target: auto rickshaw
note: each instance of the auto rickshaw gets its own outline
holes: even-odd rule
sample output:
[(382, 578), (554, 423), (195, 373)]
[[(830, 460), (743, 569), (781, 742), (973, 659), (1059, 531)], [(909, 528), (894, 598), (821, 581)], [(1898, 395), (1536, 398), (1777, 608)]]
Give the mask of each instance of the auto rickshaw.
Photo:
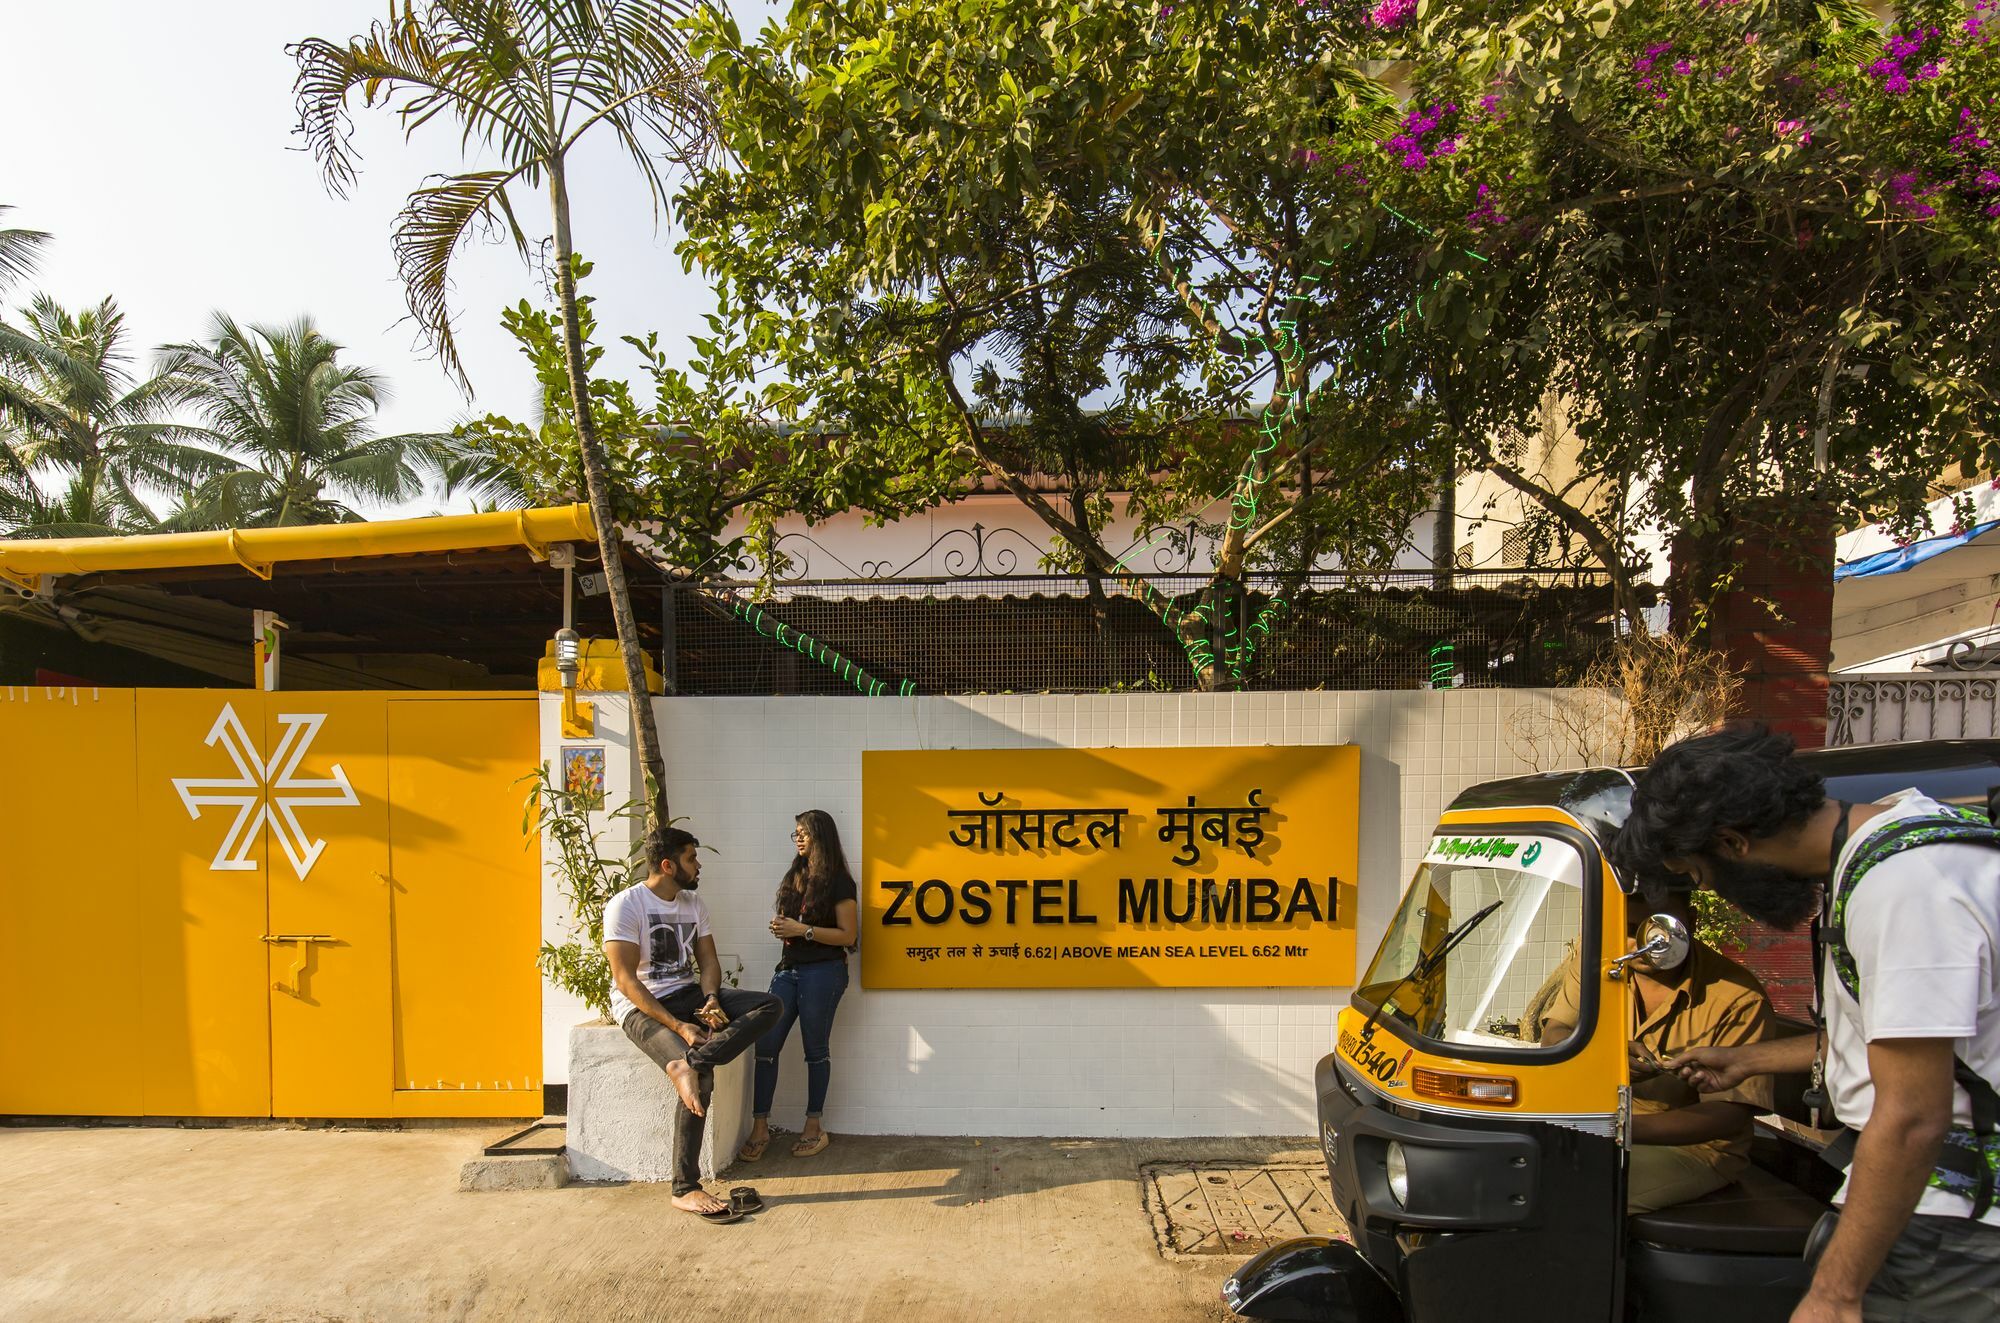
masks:
[[(1652, 915), (1628, 952), (1628, 909), (1645, 914), (1644, 898), (1606, 862), (1608, 844), (1629, 808), (1633, 776), (1623, 769), (1593, 769), (1488, 782), (1463, 792), (1443, 815), (1406, 895), (1336, 1027), (1336, 1047), (1316, 1067), (1319, 1134), (1335, 1200), (1353, 1241), (1305, 1236), (1254, 1256), (1224, 1284), (1223, 1298), (1240, 1317), (1328, 1323), (1567, 1323), (1785, 1323), (1810, 1281), (1808, 1250), (1840, 1177), (1819, 1158), (1802, 1076), (1777, 1078), (1775, 1116), (1758, 1119), (1751, 1168), (1735, 1183), (1700, 1199), (1635, 1216), (1625, 1213), (1631, 1100), (1629, 964), (1675, 967), (1689, 937), (1675, 918)], [(1801, 755), (1839, 799), (1865, 803), (1913, 786), (1942, 801), (1985, 808), (2000, 779), (2000, 741), (1933, 741), (1812, 751)], [(1545, 1045), (1531, 1028), (1535, 1004), (1572, 951), (1580, 960), (1580, 1022), (1565, 1039)], [(1782, 1021), (1780, 1032), (1812, 1032), (1808, 1024)]]

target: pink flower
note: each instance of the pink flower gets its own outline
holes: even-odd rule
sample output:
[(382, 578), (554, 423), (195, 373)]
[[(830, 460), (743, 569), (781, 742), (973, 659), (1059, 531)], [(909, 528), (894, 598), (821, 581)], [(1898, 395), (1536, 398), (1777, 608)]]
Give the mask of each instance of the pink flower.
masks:
[(1467, 213), (1465, 219), (1468, 226), (1475, 230), (1499, 228), (1508, 224), (1510, 219), (1499, 211), (1490, 186), (1483, 183), (1477, 187), (1477, 205)]
[(1369, 22), (1377, 28), (1386, 30), (1400, 26), (1413, 15), (1416, 5), (1416, 0), (1379, 0), (1369, 14)]
[(1681, 76), (1689, 76), (1692, 72), (1692, 63), (1686, 59), (1681, 59), (1672, 66), (1674, 74)]
[(1911, 218), (1920, 220), (1934, 218), (1938, 212), (1925, 200), (1939, 190), (1939, 185), (1920, 186), (1920, 178), (1916, 172), (1903, 172), (1891, 177), (1888, 183), (1889, 198), (1892, 204), (1906, 212)]
[(1646, 73), (1650, 71), (1660, 56), (1672, 50), (1673, 42), (1662, 42), (1648, 47), (1644, 55), (1633, 60), (1631, 66), (1635, 72)]

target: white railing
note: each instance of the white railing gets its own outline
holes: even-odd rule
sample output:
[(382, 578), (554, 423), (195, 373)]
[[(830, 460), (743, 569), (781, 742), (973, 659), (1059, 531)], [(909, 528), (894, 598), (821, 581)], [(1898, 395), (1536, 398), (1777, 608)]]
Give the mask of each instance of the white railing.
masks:
[(1831, 746), (1929, 739), (1990, 738), (2000, 735), (2000, 674), (1948, 674), (1940, 675), (1905, 674), (1874, 676), (1835, 676), (1830, 679), (1827, 741)]

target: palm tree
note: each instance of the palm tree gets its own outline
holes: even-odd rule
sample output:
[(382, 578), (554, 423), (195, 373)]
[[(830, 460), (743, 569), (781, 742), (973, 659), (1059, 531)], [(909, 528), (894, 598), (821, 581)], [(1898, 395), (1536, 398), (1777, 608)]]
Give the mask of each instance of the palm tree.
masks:
[[(199, 444), (198, 431), (163, 417), (176, 398), (175, 384), (160, 374), (138, 381), (131, 372), (123, 316), (111, 299), (74, 313), (41, 294), (22, 309), (20, 325), (0, 321), (0, 517), (16, 536), (72, 536), (151, 531), (159, 523), (148, 496), (174, 498), (236, 465)], [(47, 479), (57, 480), (57, 495), (43, 490)]]
[[(458, 124), (462, 151), (476, 142), (498, 159), (499, 167), (434, 177), (410, 196), (396, 223), (393, 239), (410, 307), (447, 367), (467, 384), (452, 337), (447, 295), (449, 263), (468, 232), (505, 226), (525, 260), (530, 250), (509, 190), (545, 188), (553, 226), (554, 272), (563, 319), (567, 373), (573, 401), (592, 399), (578, 318), (567, 167), (571, 150), (601, 125), (647, 182), (658, 208), (670, 203), (658, 158), (686, 165), (705, 153), (711, 141), (712, 110), (678, 24), (690, 11), (678, 0), (403, 0), (385, 21), (343, 44), (312, 37), (289, 48), (301, 67), (295, 88), (304, 134), (335, 193), (343, 193), (356, 175), (346, 100), (358, 90), (364, 105), (393, 107), (409, 135), (441, 115)], [(641, 763), (653, 783), (654, 818), (665, 822), (663, 767), (638, 632), (622, 568), (606, 462), (590, 409), (577, 409), (579, 452), (629, 683)]]
[(376, 437), (372, 420), (386, 393), (381, 377), (370, 368), (338, 362), (339, 347), (304, 317), (282, 327), (246, 326), (217, 313), (207, 342), (172, 346), (163, 352), (162, 375), (204, 422), (199, 434), (237, 464), (213, 475), (193, 492), (171, 522), (181, 528), (269, 526), (358, 521), (363, 518), (346, 501), (395, 502), (419, 495), (446, 464), (445, 436), (423, 433)]

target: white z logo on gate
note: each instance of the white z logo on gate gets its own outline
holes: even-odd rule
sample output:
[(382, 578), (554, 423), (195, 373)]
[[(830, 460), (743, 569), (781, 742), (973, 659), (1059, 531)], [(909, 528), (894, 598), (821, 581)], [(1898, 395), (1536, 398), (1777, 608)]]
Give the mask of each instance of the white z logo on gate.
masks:
[(220, 742), (239, 774), (232, 778), (173, 778), (173, 783), (192, 819), (200, 820), (205, 807), (234, 807), (237, 811), (210, 864), (211, 871), (254, 871), (259, 865), (250, 854), (268, 811), (278, 839), (300, 880), (307, 876), (325, 848), (325, 840), (308, 838), (295, 813), (301, 807), (357, 806), (359, 801), (342, 767), (336, 763), (327, 778), (299, 778), (296, 771), (327, 718), (325, 714), (280, 714), (276, 720), (286, 730), (268, 761), (263, 759), (230, 704), (225, 705), (203, 743), (212, 748)]

